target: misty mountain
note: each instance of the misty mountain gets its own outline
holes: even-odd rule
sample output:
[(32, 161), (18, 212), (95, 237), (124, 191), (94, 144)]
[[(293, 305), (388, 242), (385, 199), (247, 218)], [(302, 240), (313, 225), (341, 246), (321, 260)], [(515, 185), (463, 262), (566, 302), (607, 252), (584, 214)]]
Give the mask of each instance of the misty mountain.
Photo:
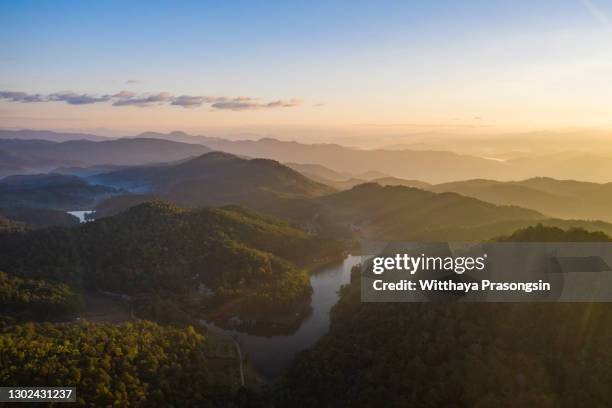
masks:
[(183, 132), (162, 133), (154, 132), (145, 132), (136, 137), (151, 138), (192, 143), (204, 145), (214, 150), (222, 151), (236, 155), (249, 157), (266, 158), (282, 162), (322, 165), (339, 173), (348, 173), (359, 179), (368, 180), (389, 176), (407, 178), (435, 182), (449, 181), (449, 177), (453, 179), (475, 178), (482, 174), (503, 174), (508, 171), (507, 166), (502, 162), (469, 155), (460, 155), (449, 151), (373, 150), (361, 150), (334, 144), (307, 144), (290, 141), (283, 141), (271, 138), (264, 138), (257, 140), (240, 140), (236, 141), (213, 137), (189, 135)]
[[(530, 155), (505, 161), (507, 165), (514, 169), (514, 177), (510, 178), (513, 180), (536, 177), (547, 177), (559, 179), (568, 179), (589, 181), (593, 182), (606, 183), (612, 181), (612, 154), (608, 152), (596, 153), (589, 153), (576, 151), (543, 155)], [(490, 175), (486, 176), (490, 178), (504, 180), (508, 180), (508, 178), (501, 178)]]
[(352, 173), (344, 172), (340, 172), (336, 171), (324, 166), (316, 164), (304, 164), (288, 162), (285, 165), (314, 180), (339, 181), (344, 181), (353, 177)]
[[(612, 155), (608, 153), (597, 154), (578, 151), (562, 152), (546, 155), (530, 153), (510, 154), (507, 159), (497, 159), (505, 156), (502, 151), (494, 159), (472, 154), (459, 154), (451, 151), (456, 144), (441, 145), (430, 149), (387, 149), (361, 150), (333, 144), (307, 144), (270, 138), (233, 141), (202, 136), (192, 136), (185, 140), (204, 144), (210, 148), (240, 155), (269, 158), (283, 162), (316, 164), (324, 166), (341, 173), (346, 172), (354, 175), (371, 171), (376, 171), (399, 178), (416, 179), (432, 183), (478, 178), (485, 175), (489, 178), (507, 181), (542, 176), (563, 179), (574, 179), (601, 182), (610, 182), (612, 172)], [(157, 133), (155, 137), (168, 138), (176, 137), (176, 133), (166, 135)], [(384, 176), (380, 175), (372, 178), (354, 176), (368, 180)], [(482, 139), (480, 145), (487, 144)]]
[(81, 140), (102, 141), (111, 139), (106, 137), (85, 133), (57, 132), (46, 130), (34, 130), (30, 129), (16, 130), (12, 130), (0, 129), (0, 139), (36, 139), (57, 142), (62, 142), (72, 140)]
[(607, 221), (612, 221), (612, 211), (610, 207), (612, 200), (612, 183), (602, 184), (569, 180), (558, 180), (550, 178), (539, 177), (520, 181), (504, 182), (480, 179), (440, 184), (430, 187), (430, 190), (437, 192), (453, 192), (497, 204), (515, 205), (536, 210), (550, 216), (565, 218), (596, 219)]
[(157, 139), (123, 139), (99, 141), (81, 140), (75, 140), (63, 142), (54, 142), (38, 140), (0, 139), (0, 151), (10, 152), (11, 156), (4, 158), (0, 157), (0, 167), (10, 166), (14, 168), (20, 167), (31, 172), (35, 170), (44, 171), (48, 168), (50, 163), (54, 163), (55, 167), (68, 167), (107, 164), (114, 165), (134, 165), (161, 162), (170, 162), (188, 158), (211, 151), (203, 145), (188, 144)]
[(543, 215), (535, 211), (516, 207), (494, 205), (486, 202), (452, 193), (439, 194), (414, 188), (398, 186), (382, 186), (372, 183), (357, 186), (350, 190), (323, 197), (319, 201), (325, 204), (339, 220), (350, 222), (354, 228), (366, 236), (378, 239), (398, 239), (427, 238), (429, 233), (452, 229), (463, 229), (509, 221), (520, 220), (534, 221), (544, 219)]
[[(432, 183), (437, 183), (480, 178), (484, 175), (488, 178), (506, 181), (542, 176), (564, 179), (574, 179), (601, 182), (608, 182), (612, 173), (612, 155), (588, 153), (577, 151), (540, 155), (529, 153), (508, 156), (505, 160), (502, 153), (496, 154), (496, 158), (454, 153), (443, 146), (436, 150), (413, 149), (409, 150), (385, 149), (364, 150), (333, 144), (309, 144), (266, 138), (255, 140), (227, 140), (222, 138), (190, 135), (183, 132), (162, 133), (148, 132), (129, 139), (105, 140), (95, 147), (84, 145), (84, 140), (65, 142), (69, 145), (59, 147), (37, 146), (28, 148), (25, 154), (61, 159), (82, 160), (84, 165), (101, 164), (140, 164), (178, 160), (204, 153), (208, 148), (246, 157), (266, 158), (288, 163), (319, 181), (316, 176), (325, 176), (315, 165), (323, 166), (339, 174), (350, 174), (353, 178), (366, 181), (389, 176)], [(108, 152), (102, 157), (91, 152), (103, 150), (106, 146), (117, 147), (123, 152)], [(139, 148), (131, 146), (129, 140), (150, 140), (142, 144), (147, 147), (138, 153)], [(3, 144), (9, 140), (0, 140), (0, 148), (15, 153), (14, 146)], [(79, 156), (80, 151), (86, 152), (83, 157)], [(331, 174), (332, 180), (337, 176)]]
[(94, 166), (76, 167), (60, 167), (53, 170), (54, 173), (67, 175), (71, 175), (81, 177), (86, 177), (118, 170), (125, 168), (130, 166), (122, 165), (92, 165)]
[(330, 218), (348, 224), (357, 235), (367, 239), (384, 240), (445, 240), (474, 241), (490, 239), (539, 222), (544, 225), (565, 228), (580, 227), (590, 231), (602, 231), (612, 234), (612, 225), (599, 221), (562, 220), (548, 217), (534, 210), (513, 206), (497, 205), (454, 193), (436, 193), (415, 188), (399, 186), (382, 186), (372, 183), (359, 185), (349, 190), (319, 198), (315, 201), (323, 204)]
[[(535, 210), (549, 216), (570, 219), (594, 219), (608, 221), (612, 221), (612, 212), (608, 204), (612, 201), (612, 183), (602, 184), (570, 180), (558, 180), (546, 177), (539, 177), (518, 181), (511, 181), (505, 182), (486, 179), (475, 179), (437, 184), (434, 185), (417, 180), (410, 180), (393, 177), (383, 177), (370, 181), (384, 186), (401, 186), (412, 187), (439, 193), (444, 192), (453, 192), (464, 196), (477, 198), (484, 201), (500, 205), (512, 205)], [(330, 169), (317, 165), (300, 165), (295, 168), (302, 168), (307, 171), (311, 168), (317, 168), (319, 174), (311, 178), (340, 190), (348, 190), (367, 181), (361, 179), (353, 178), (347, 173), (335, 173)], [(326, 178), (320, 174), (330, 174), (334, 179)]]
[[(284, 163), (289, 167), (314, 180), (332, 187), (338, 190), (344, 190), (349, 189), (357, 185), (369, 182), (377, 182), (382, 185), (386, 182), (392, 183), (393, 178), (388, 176), (383, 173), (376, 171), (370, 171), (357, 174), (353, 174), (346, 172), (338, 172), (322, 165), (312, 164)], [(426, 185), (426, 183), (416, 182), (415, 183)], [(400, 182), (404, 182), (404, 180), (396, 179)]]
[(239, 155), (268, 158), (284, 162), (318, 164), (340, 172), (345, 172), (354, 174), (365, 173), (366, 179), (373, 178), (367, 173), (377, 171), (375, 178), (388, 175), (431, 182), (440, 182), (455, 179), (473, 178), (483, 174), (492, 174), (502, 176), (509, 171), (505, 163), (446, 151), (415, 151), (405, 150), (401, 151), (383, 150), (360, 150), (332, 144), (305, 144), (266, 138), (255, 141), (246, 140), (236, 141), (203, 138), (202, 142), (211, 148)]
[(64, 211), (93, 208), (98, 201), (120, 193), (118, 189), (97, 185), (90, 185), (78, 177), (50, 173), (52, 174), (22, 175), (10, 176), (0, 180), (0, 207), (24, 207), (60, 209)]
[[(381, 178), (376, 178), (369, 181), (370, 182), (378, 184), (382, 186), (400, 186), (424, 189), (429, 189), (431, 184), (415, 180), (409, 180), (393, 177), (383, 177)], [(358, 185), (369, 182), (365, 180), (365, 179), (352, 178), (342, 181), (318, 180), (339, 190), (348, 190)]]
[(431, 184), (427, 183), (417, 180), (409, 180), (393, 177), (382, 177), (384, 178), (379, 178), (371, 180), (371, 182), (379, 184), (383, 186), (400, 186), (416, 188), (421, 189), (427, 189), (431, 187)]
[(24, 174), (50, 171), (59, 166), (69, 166), (78, 165), (80, 162), (76, 160), (60, 160), (52, 158), (36, 156), (27, 154), (18, 154), (7, 149), (6, 150), (0, 149), (0, 177), (15, 174)]
[[(222, 152), (211, 152), (178, 164), (134, 167), (90, 177), (90, 180), (110, 186), (119, 187), (164, 198), (183, 206), (194, 207), (209, 205), (242, 204), (258, 209), (266, 209), (277, 205), (277, 200), (287, 200), (309, 198), (332, 193), (334, 189), (311, 180), (299, 173), (273, 160), (261, 159), (244, 159)], [(124, 200), (131, 204), (130, 200)]]

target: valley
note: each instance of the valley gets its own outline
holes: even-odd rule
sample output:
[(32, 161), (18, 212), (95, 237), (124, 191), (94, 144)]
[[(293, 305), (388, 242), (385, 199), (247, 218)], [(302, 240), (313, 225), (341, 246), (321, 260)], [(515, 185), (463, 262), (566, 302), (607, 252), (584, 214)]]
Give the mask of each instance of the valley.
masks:
[[(418, 401), (424, 398), (417, 390), (423, 386), (416, 377), (407, 386), (411, 395), (403, 394), (398, 383), (378, 374), (368, 381), (356, 372), (407, 366), (430, 378), (440, 369), (452, 375), (447, 382), (436, 374), (434, 401), (478, 401), (477, 397), (457, 393), (466, 365), (474, 377), (500, 367), (487, 356), (483, 363), (462, 352), (452, 359), (448, 332), (455, 332), (463, 348), (484, 347), (504, 362), (527, 345), (499, 346), (488, 342), (497, 326), (472, 308), (417, 305), (376, 305), (359, 303), (360, 240), (407, 241), (454, 241), (529, 240), (608, 241), (612, 235), (612, 219), (607, 210), (608, 184), (537, 177), (514, 182), (478, 179), (435, 184), (430, 177), (404, 179), (370, 167), (359, 174), (315, 164), (282, 163), (274, 160), (216, 151), (179, 150), (173, 160), (157, 162), (159, 152), (148, 152), (129, 165), (107, 148), (94, 145), (110, 141), (87, 141), (85, 158), (108, 152), (113, 162), (90, 161), (85, 166), (55, 168), (39, 174), (11, 175), (0, 180), (0, 213), (5, 216), (0, 234), (0, 268), (4, 286), (2, 322), (5, 337), (18, 330), (29, 330), (24, 338), (47, 344), (77, 336), (107, 340), (87, 340), (105, 350), (118, 342), (136, 344), (135, 334), (185, 340), (184, 353), (168, 356), (195, 378), (181, 381), (202, 390), (197, 397), (225, 404), (276, 406), (299, 403), (310, 406), (336, 400), (338, 395), (352, 392), (349, 402), (354, 405), (369, 404), (382, 397), (376, 390), (392, 390), (398, 398)], [(422, 334), (437, 333), (432, 353), (414, 340), (398, 360), (390, 344), (415, 331)], [(116, 364), (127, 355), (147, 361), (140, 345), (137, 351), (117, 348), (104, 372), (133, 372), (135, 390), (146, 371), (132, 371)], [(514, 307), (486, 305), (486, 309), (513, 319), (524, 313)], [(531, 344), (545, 370), (556, 361), (537, 343)], [(135, 393), (112, 397), (83, 384), (87, 398), (134, 398)], [(587, 313), (582, 309), (557, 307), (542, 312), (548, 317), (563, 313)], [(64, 146), (55, 148), (54, 158), (64, 160)], [(516, 397), (522, 402), (538, 397), (528, 392)], [(67, 359), (67, 366), (82, 367), (87, 364)], [(604, 306), (596, 311), (602, 320), (609, 314)], [(606, 354), (599, 345), (589, 358)], [(516, 333), (529, 333), (529, 326), (517, 326)], [(81, 354), (91, 353), (85, 343), (78, 345)], [(545, 339), (556, 341), (556, 334), (545, 332)], [(5, 375), (15, 379), (16, 372), (7, 370)], [(166, 390), (163, 398), (176, 399)], [(163, 353), (167, 344), (155, 348)], [(31, 143), (39, 149), (47, 144)]]

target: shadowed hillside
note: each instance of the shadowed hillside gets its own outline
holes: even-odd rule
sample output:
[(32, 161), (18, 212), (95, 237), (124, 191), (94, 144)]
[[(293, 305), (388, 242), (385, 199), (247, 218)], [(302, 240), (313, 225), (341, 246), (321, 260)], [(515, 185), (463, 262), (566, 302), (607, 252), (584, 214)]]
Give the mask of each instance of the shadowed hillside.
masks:
[(10, 176), (0, 180), (0, 207), (20, 207), (47, 208), (67, 210), (76, 210), (82, 208), (86, 209), (93, 208), (98, 201), (120, 193), (117, 189), (96, 185), (91, 185), (76, 176), (69, 176), (57, 174), (38, 174), (40, 175), (17, 176)]

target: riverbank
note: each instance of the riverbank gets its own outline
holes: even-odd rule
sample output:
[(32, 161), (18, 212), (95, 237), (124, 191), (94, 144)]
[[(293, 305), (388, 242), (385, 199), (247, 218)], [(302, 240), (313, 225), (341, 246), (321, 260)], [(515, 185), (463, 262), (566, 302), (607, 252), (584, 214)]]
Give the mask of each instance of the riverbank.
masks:
[[(281, 309), (261, 311), (255, 308), (243, 306), (249, 301), (243, 298), (230, 300), (206, 312), (205, 317), (216, 325), (226, 329), (236, 329), (256, 335), (287, 335), (295, 332), (300, 325), (312, 312), (311, 304), (312, 298), (312, 292), (309, 295), (297, 300), (292, 307), (285, 307)], [(311, 276), (328, 267), (342, 262), (351, 253), (347, 249), (328, 257), (310, 260), (299, 266)]]
[(261, 376), (267, 380), (272, 380), (279, 376), (292, 361), (296, 353), (310, 347), (329, 331), (331, 309), (337, 302), (339, 298), (339, 289), (350, 282), (351, 268), (362, 260), (359, 256), (349, 255), (339, 263), (329, 265), (313, 272), (310, 277), (310, 283), (313, 290), (310, 302), (310, 312), (290, 333), (258, 332), (247, 331), (234, 327), (220, 327), (213, 322), (205, 321), (200, 322), (210, 331), (230, 336), (239, 343), (243, 354)]

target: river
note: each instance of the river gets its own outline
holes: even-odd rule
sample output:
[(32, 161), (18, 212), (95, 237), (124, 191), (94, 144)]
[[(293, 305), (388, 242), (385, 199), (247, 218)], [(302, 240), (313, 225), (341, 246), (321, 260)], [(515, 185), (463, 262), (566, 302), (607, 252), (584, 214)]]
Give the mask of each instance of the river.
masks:
[(338, 292), (341, 286), (350, 282), (350, 272), (352, 267), (362, 261), (360, 256), (349, 255), (342, 261), (327, 266), (311, 274), (310, 282), (313, 289), (311, 300), (312, 313), (301, 324), (293, 334), (280, 336), (259, 336), (251, 335), (235, 330), (222, 329), (212, 323), (202, 322), (209, 330), (231, 336), (239, 343), (243, 353), (247, 355), (257, 371), (265, 378), (272, 379), (280, 375), (293, 359), (296, 353), (310, 347), (319, 339), (328, 332), (330, 324), (330, 309), (337, 303), (339, 296)]

